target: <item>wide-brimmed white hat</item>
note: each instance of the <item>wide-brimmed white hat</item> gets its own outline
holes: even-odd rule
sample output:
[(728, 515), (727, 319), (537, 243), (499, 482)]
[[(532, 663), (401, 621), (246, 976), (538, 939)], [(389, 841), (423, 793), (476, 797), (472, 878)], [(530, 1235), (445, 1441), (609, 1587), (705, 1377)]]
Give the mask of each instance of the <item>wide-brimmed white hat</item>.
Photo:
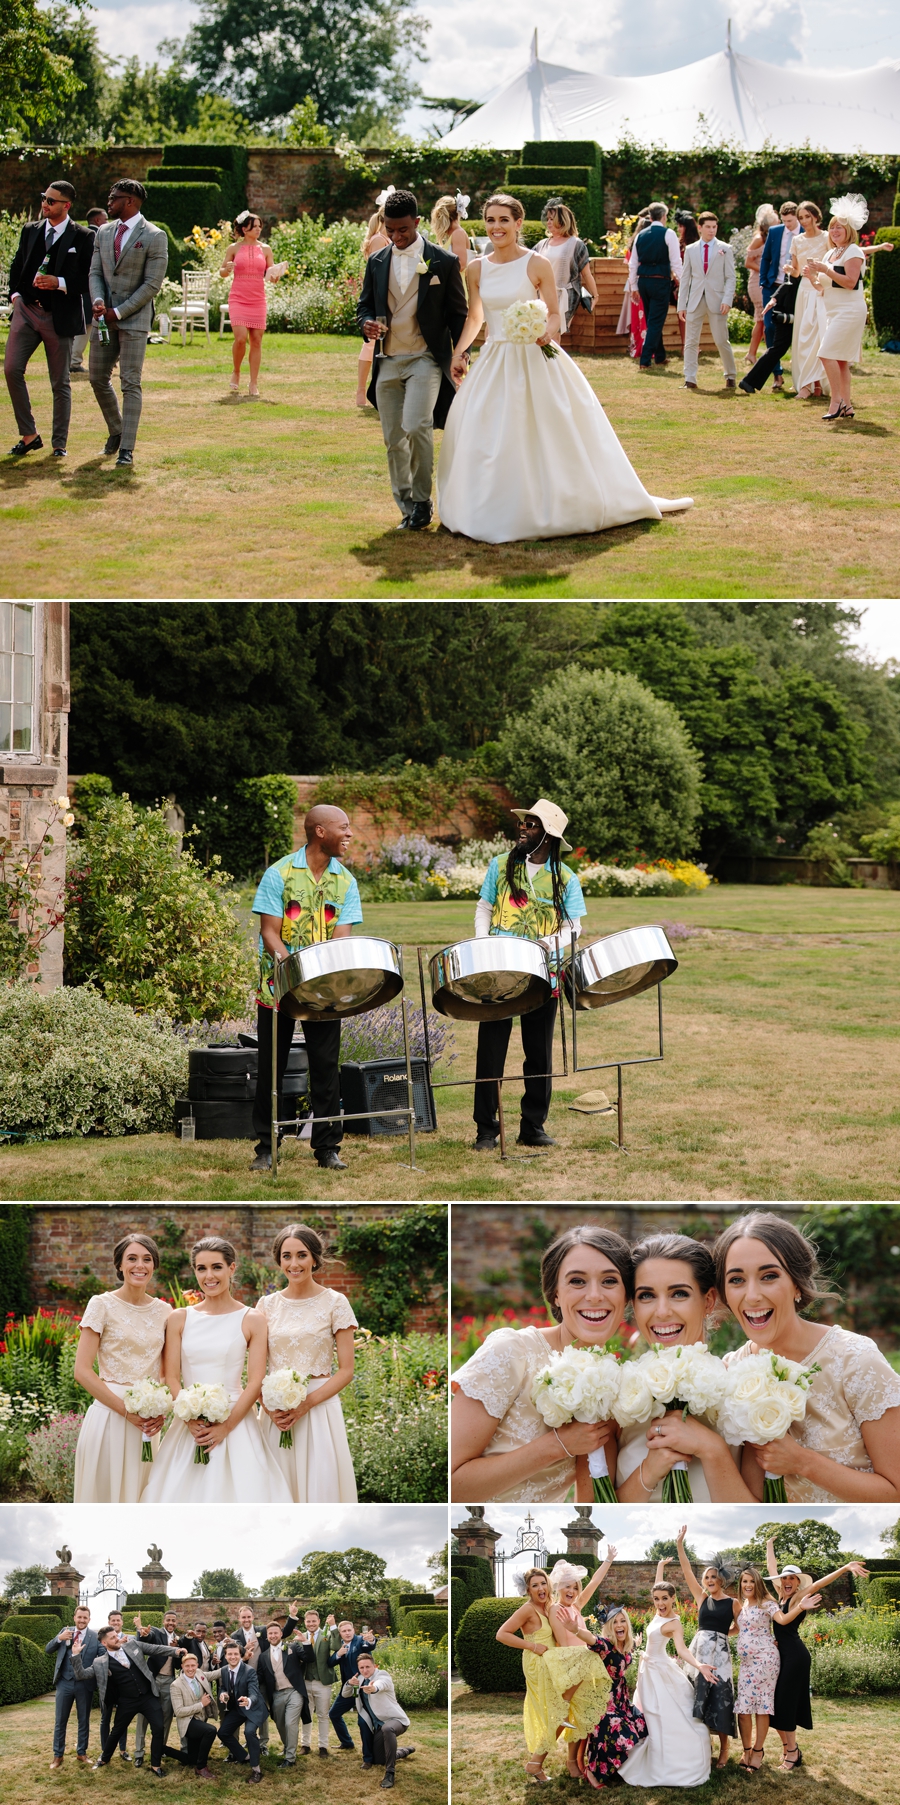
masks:
[(515, 809), (510, 812), (520, 819), (524, 819), (528, 814), (537, 817), (547, 833), (554, 837), (559, 837), (561, 851), (571, 851), (572, 847), (563, 837), (564, 831), (568, 823), (568, 818), (562, 809), (545, 798), (539, 798), (533, 807), (526, 809)]

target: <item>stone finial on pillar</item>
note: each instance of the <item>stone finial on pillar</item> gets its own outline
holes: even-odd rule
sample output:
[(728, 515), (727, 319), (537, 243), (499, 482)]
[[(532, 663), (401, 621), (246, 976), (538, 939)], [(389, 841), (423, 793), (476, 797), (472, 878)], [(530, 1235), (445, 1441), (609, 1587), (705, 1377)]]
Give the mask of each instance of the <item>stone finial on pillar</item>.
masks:
[(146, 1593), (166, 1594), (166, 1587), (171, 1574), (162, 1564), (162, 1550), (155, 1544), (149, 1547), (147, 1551), (149, 1558), (148, 1564), (138, 1570), (138, 1577), (142, 1583), (141, 1590)]
[(604, 1534), (603, 1530), (595, 1525), (592, 1520), (592, 1505), (575, 1505), (575, 1519), (564, 1527), (567, 1556), (574, 1561), (579, 1557), (586, 1557), (595, 1567), (598, 1563), (598, 1545)]
[(68, 1596), (78, 1599), (80, 1583), (84, 1577), (73, 1565), (71, 1551), (65, 1544), (61, 1550), (56, 1551), (58, 1566), (48, 1571), (48, 1582), (50, 1594), (56, 1596)]

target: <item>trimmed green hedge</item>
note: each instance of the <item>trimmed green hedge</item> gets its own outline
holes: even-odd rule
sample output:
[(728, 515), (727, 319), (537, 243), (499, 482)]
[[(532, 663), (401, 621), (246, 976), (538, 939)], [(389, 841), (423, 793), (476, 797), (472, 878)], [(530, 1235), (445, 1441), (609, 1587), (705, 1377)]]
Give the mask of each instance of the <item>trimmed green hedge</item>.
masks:
[(209, 228), (216, 225), (228, 212), (222, 188), (216, 183), (207, 181), (178, 183), (157, 181), (152, 186), (153, 208), (158, 220), (164, 220), (177, 238), (187, 236), (195, 225)]
[(56, 1615), (34, 1615), (21, 1612), (6, 1618), (3, 1625), (3, 1635), (25, 1637), (43, 1651), (45, 1644), (59, 1633), (62, 1623)]
[(871, 305), (873, 319), (877, 330), (889, 332), (892, 337), (900, 336), (900, 225), (895, 207), (895, 223), (894, 227), (878, 229), (875, 236), (875, 243), (892, 243), (894, 247), (891, 253), (877, 255), (872, 259), (871, 272)]
[(451, 1574), (450, 1583), (450, 1631), (454, 1642), (458, 1631), (466, 1612), (475, 1600), (473, 1592), (463, 1578)]
[[(162, 1626), (164, 1612), (159, 1610), (151, 1611), (145, 1611), (141, 1610), (140, 1613), (143, 1627), (161, 1628)], [(123, 1628), (127, 1631), (134, 1631), (135, 1627), (134, 1618), (134, 1612), (126, 1610), (123, 1614)]]
[(0, 1633), (0, 1706), (17, 1704), (48, 1692), (52, 1685), (55, 1662), (53, 1655), (46, 1655), (25, 1635), (8, 1633), (5, 1629)]
[(455, 1639), (455, 1659), (464, 1680), (474, 1691), (491, 1692), (525, 1692), (521, 1653), (496, 1641), (496, 1632), (523, 1602), (520, 1597), (512, 1598), (483, 1598), (474, 1602), (466, 1612)]
[[(249, 161), (247, 148), (239, 145), (199, 145), (179, 143), (170, 143), (163, 148), (163, 168), (171, 171), (188, 168), (200, 168), (214, 171), (223, 197), (222, 217), (233, 219), (248, 204), (246, 195)], [(191, 223), (206, 223), (199, 220)]]
[[(510, 181), (507, 186), (511, 196), (519, 201), (525, 210), (526, 217), (539, 216), (551, 195), (556, 196), (575, 213), (580, 235), (593, 238), (597, 235), (585, 223), (588, 207), (588, 191), (586, 186), (559, 184), (526, 185), (516, 181)], [(542, 233), (546, 236), (546, 226)]]
[(26, 1315), (31, 1306), (29, 1239), (34, 1213), (32, 1205), (0, 1204), (0, 1316), (4, 1321), (7, 1314)]
[(563, 168), (569, 165), (588, 166), (600, 172), (602, 165), (602, 153), (596, 141), (530, 141), (523, 144), (520, 161), (525, 165), (550, 165)]
[(442, 1607), (436, 1607), (429, 1609), (406, 1609), (403, 1614), (402, 1634), (409, 1636), (423, 1635), (436, 1645), (447, 1635), (447, 1613)]
[(484, 1557), (473, 1555), (457, 1555), (452, 1556), (450, 1567), (451, 1574), (463, 1578), (473, 1591), (475, 1597), (494, 1595), (494, 1578), (491, 1563)]
[(148, 167), (145, 178), (147, 184), (168, 183), (192, 183), (196, 182), (207, 183), (213, 180), (221, 187), (220, 176), (226, 172), (204, 165), (193, 165), (181, 167), (173, 167), (163, 164)]
[(865, 1584), (865, 1598), (868, 1606), (900, 1605), (900, 1576), (883, 1575), (872, 1576)]
[(124, 1610), (132, 1612), (136, 1610), (140, 1612), (151, 1611), (156, 1611), (164, 1614), (169, 1606), (169, 1600), (167, 1595), (158, 1593), (139, 1593), (135, 1594), (128, 1594), (125, 1599)]

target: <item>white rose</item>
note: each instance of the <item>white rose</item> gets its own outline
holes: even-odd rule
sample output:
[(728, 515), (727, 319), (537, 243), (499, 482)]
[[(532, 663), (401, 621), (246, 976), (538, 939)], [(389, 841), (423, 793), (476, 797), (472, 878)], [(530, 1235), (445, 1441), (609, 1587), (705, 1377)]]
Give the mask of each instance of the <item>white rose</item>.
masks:
[(663, 1414), (663, 1406), (655, 1406), (655, 1401), (642, 1369), (642, 1361), (627, 1363), (621, 1371), (618, 1395), (614, 1408), (615, 1420), (623, 1427), (629, 1427)]
[(781, 1439), (787, 1434), (792, 1418), (787, 1399), (777, 1394), (752, 1402), (747, 1412), (748, 1436), (754, 1443), (761, 1443)]

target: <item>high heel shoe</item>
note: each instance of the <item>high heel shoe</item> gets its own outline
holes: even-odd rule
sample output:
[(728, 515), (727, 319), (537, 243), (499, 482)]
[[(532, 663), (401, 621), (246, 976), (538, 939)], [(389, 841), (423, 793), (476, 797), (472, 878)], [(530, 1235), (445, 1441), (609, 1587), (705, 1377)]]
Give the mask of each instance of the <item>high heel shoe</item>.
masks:
[(821, 416), (824, 422), (832, 422), (842, 417), (843, 413), (843, 408), (841, 404), (837, 409), (827, 412)]
[(851, 403), (841, 404), (841, 417), (848, 419), (852, 419), (855, 418), (855, 411)]
[[(792, 1772), (802, 1765), (802, 1751), (797, 1744), (793, 1750), (785, 1750), (783, 1760), (778, 1771)], [(795, 1759), (789, 1761), (789, 1755), (793, 1755)]]
[(534, 1784), (551, 1784), (550, 1777), (544, 1772), (542, 1762), (526, 1762), (524, 1771), (531, 1779)]

